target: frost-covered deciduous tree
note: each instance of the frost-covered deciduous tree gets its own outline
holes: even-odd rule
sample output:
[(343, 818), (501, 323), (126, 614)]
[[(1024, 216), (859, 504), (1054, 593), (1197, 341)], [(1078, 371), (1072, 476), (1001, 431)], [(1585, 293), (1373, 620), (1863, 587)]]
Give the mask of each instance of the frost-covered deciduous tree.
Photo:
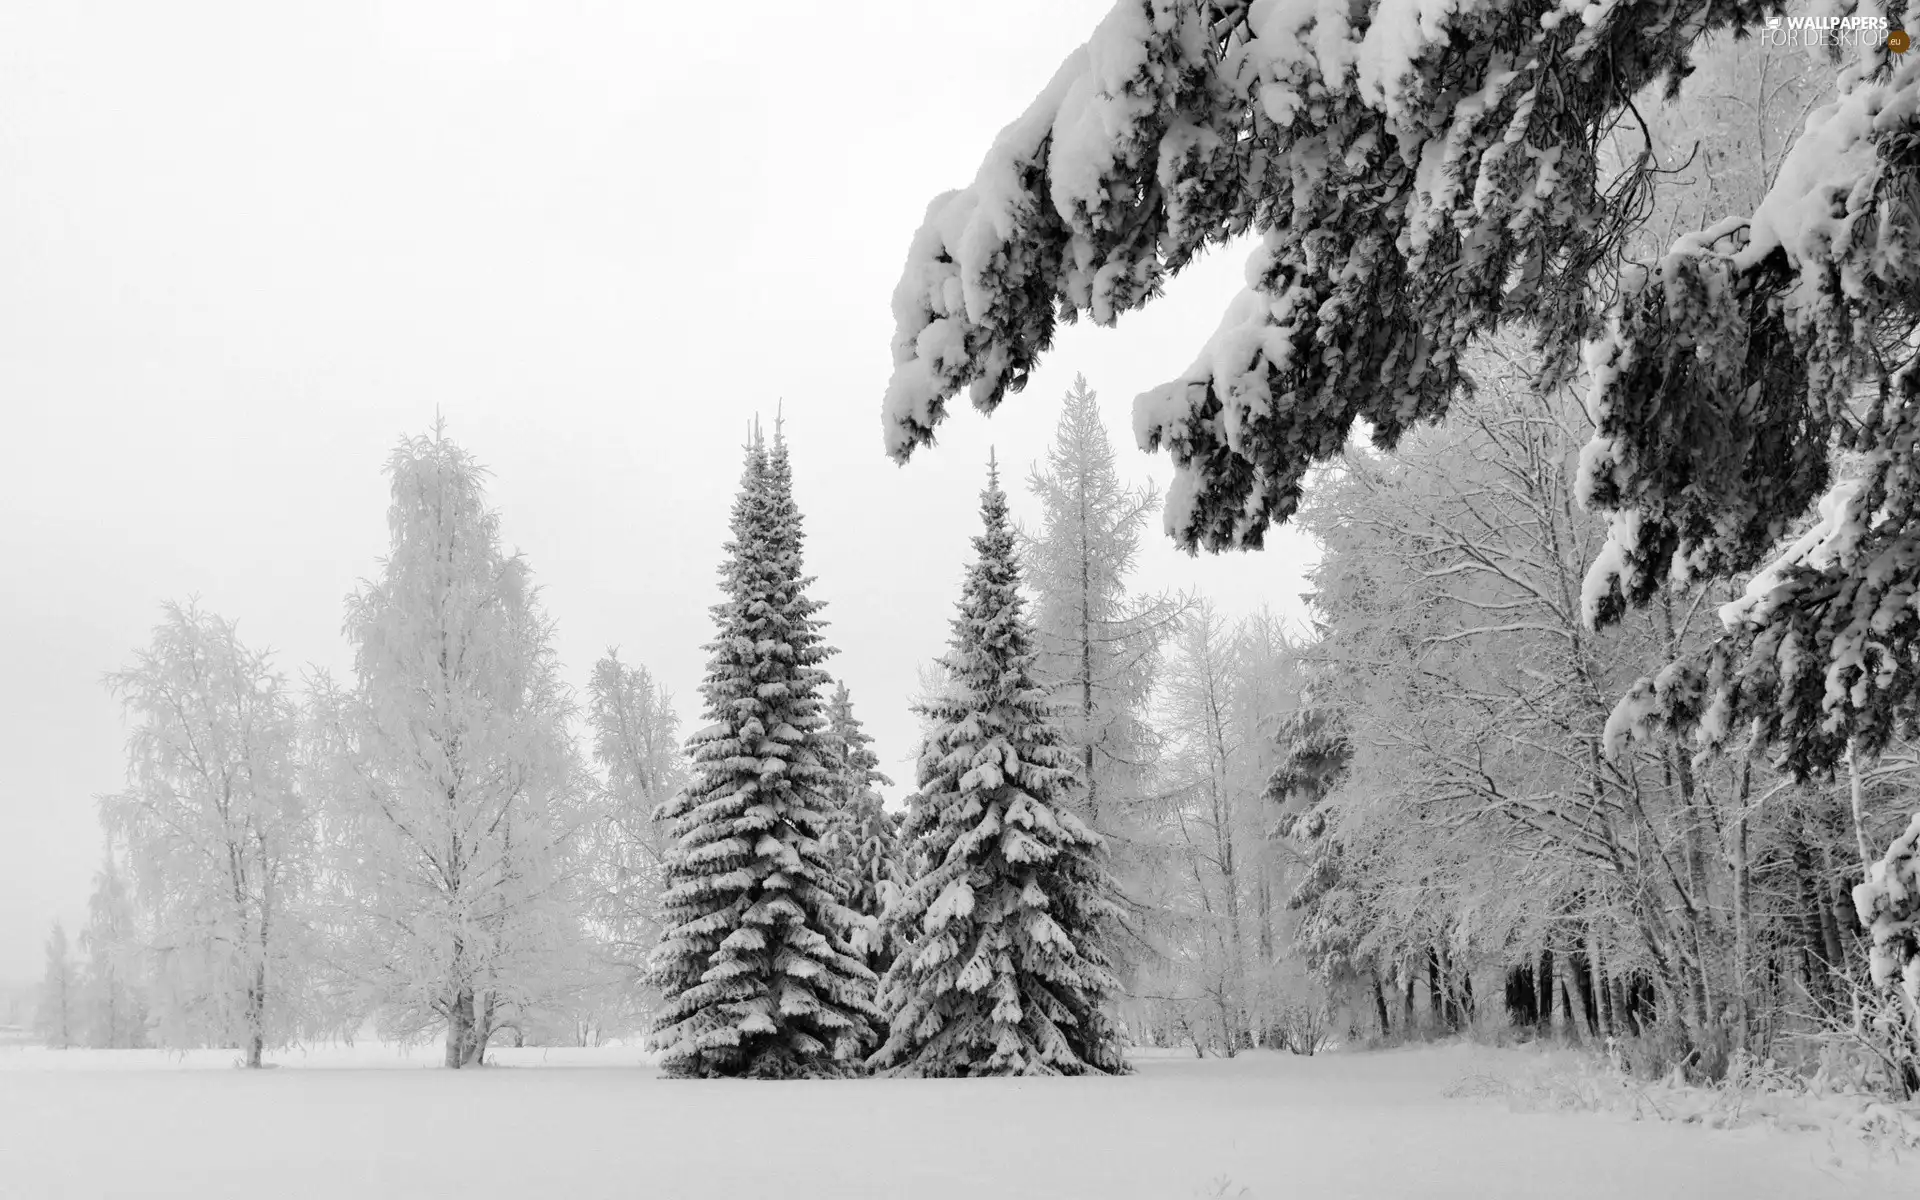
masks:
[(802, 1077), (845, 1073), (873, 1035), (872, 976), (847, 938), (856, 921), (826, 839), (833, 823), (835, 778), (822, 691), (827, 682), (819, 603), (807, 596), (799, 512), (793, 501), (788, 451), (777, 431), (771, 455), (756, 433), (747, 455), (721, 574), (724, 600), (712, 609), (717, 628), (702, 694), (707, 725), (690, 739), (691, 782), (659, 810), (678, 840), (667, 859), (661, 917), (665, 930), (653, 958), (653, 981), (664, 996), (651, 1033), (667, 1071), (678, 1076)]
[(1169, 847), (1162, 901), (1171, 976), (1166, 998), (1200, 1010), (1182, 1021), (1204, 1020), (1212, 1029), (1211, 1042), (1230, 1055), (1275, 1026), (1273, 969), (1280, 954), (1274, 921), (1280, 908), (1275, 871), (1264, 834), (1270, 822), (1259, 804), (1267, 765), (1262, 756), (1271, 734), (1265, 727), (1279, 715), (1264, 692), (1282, 666), (1274, 658), (1276, 629), (1263, 617), (1232, 626), (1204, 600), (1183, 619), (1171, 645), (1156, 702), (1155, 720), (1168, 744), (1158, 772), (1163, 835)]
[(1109, 840), (1131, 839), (1140, 820), (1141, 797), (1157, 746), (1145, 716), (1159, 652), (1185, 605), (1172, 597), (1135, 597), (1126, 590), (1142, 533), (1160, 500), (1152, 486), (1134, 488), (1122, 483), (1095, 393), (1079, 375), (1066, 396), (1044, 470), (1036, 467), (1028, 484), (1042, 506), (1039, 529), (1022, 539), (1024, 575), (1034, 597), (1035, 675), (1046, 687), (1065, 741), (1062, 749), (1079, 774), (1077, 799), (1089, 824)]
[(350, 940), (343, 962), (389, 1033), (411, 1037), (441, 1025), (448, 1067), (481, 1064), (491, 1036), (574, 982), (568, 966), (582, 933), (572, 893), (576, 843), (587, 818), (583, 782), (567, 726), (571, 706), (527, 564), (501, 549), (498, 516), (486, 501), (483, 469), (438, 428), (432, 436), (404, 440), (391, 456), (390, 548), (379, 575), (350, 597), (346, 626), (355, 650), (356, 688), (334, 705), (339, 761), (331, 834)]
[(94, 889), (88, 904), (88, 923), (79, 940), (86, 958), (81, 986), (81, 1023), (87, 1045), (100, 1048), (138, 1048), (146, 1045), (147, 1019), (144, 991), (140, 977), (137, 920), (127, 879), (110, 846), (94, 879)]
[(149, 646), (130, 667), (107, 678), (135, 725), (129, 741), (129, 787), (100, 801), (109, 835), (125, 843), (144, 929), (157, 1025), (168, 1041), (238, 1046), (248, 1066), (260, 1067), (264, 1048), (298, 1033), (304, 964), (302, 904), (311, 878), (315, 845), (314, 817), (296, 779), (298, 708), (266, 655), (242, 644), (235, 624), (197, 606), (169, 604)]
[(67, 936), (62, 923), (56, 920), (53, 924), (46, 943), (46, 964), (40, 988), (35, 1018), (35, 1031), (45, 1045), (63, 1050), (73, 1045), (78, 1003), (78, 983)]
[(1104, 950), (1120, 917), (1101, 839), (1072, 810), (1073, 768), (1062, 762), (1061, 736), (1033, 672), (1035, 636), (1024, 609), (1005, 495), (994, 471), (982, 496), (983, 531), (973, 542), (976, 557), (964, 583), (946, 663), (947, 687), (925, 710), (931, 726), (918, 763), (917, 786), (903, 830), (921, 871), (887, 915), (900, 936), (899, 952), (881, 985), (880, 1000), (889, 1022), (888, 1038), (870, 1061), (878, 1069), (919, 1076), (1103, 1073), (1125, 1070), (1117, 1029), (1107, 1010), (1117, 986)]
[(1282, 730), (1289, 745), (1269, 791), (1282, 805), (1282, 840), (1312, 862), (1294, 945), (1335, 982), (1349, 978), (1356, 1011), (1371, 980), (1401, 990), (1375, 1013), (1397, 1033), (1452, 1029), (1502, 993), (1513, 1024), (1546, 1037), (1623, 1039), (1640, 1065), (1715, 1074), (1738, 1052), (1788, 1061), (1814, 1021), (1850, 1038), (1860, 1027), (1849, 1010), (1866, 958), (1846, 897), (1872, 844), (1894, 836), (1898, 797), (1914, 763), (1910, 747), (1861, 772), (1861, 804), (1827, 782), (1798, 782), (1745, 735), (1722, 755), (1671, 738), (1627, 739), (1608, 714), (1634, 678), (1701, 647), (1714, 606), (1740, 594), (1739, 581), (1672, 588), (1612, 628), (1587, 630), (1579, 614), (1584, 568), (1607, 533), (1605, 519), (1581, 510), (1571, 496), (1586, 424), (1575, 397), (1535, 391), (1529, 356), (1512, 345), (1513, 361), (1475, 364), (1482, 383), (1443, 426), (1414, 432), (1391, 457), (1357, 449), (1319, 484), (1301, 519), (1323, 547), (1311, 597), (1319, 636), (1303, 649), (1318, 718)]
[[(894, 296), (893, 373), (883, 406), (888, 448), (900, 460), (928, 441), (961, 388), (985, 411), (1022, 386), (1063, 318), (1107, 322), (1147, 301), (1206, 247), (1257, 233), (1244, 290), (1187, 373), (1136, 401), (1135, 436), (1174, 459), (1165, 525), (1185, 546), (1252, 547), (1299, 506), (1311, 466), (1338, 454), (1359, 419), (1383, 449), (1454, 403), (1474, 339), (1505, 324), (1534, 329), (1547, 386), (1585, 375), (1594, 434), (1582, 458), (1583, 500), (1613, 520), (1586, 587), (1585, 619), (1603, 625), (1650, 601), (1668, 576), (1733, 575), (1762, 565), (1783, 533), (1827, 487), (1839, 452), (1862, 454), (1862, 467), (1825, 498), (1822, 524), (1772, 565), (1713, 650), (1666, 676), (1640, 708), (1718, 739), (1752, 719), (1788, 748), (1801, 775), (1833, 767), (1854, 737), (1870, 753), (1920, 717), (1920, 619), (1904, 603), (1920, 580), (1920, 477), (1910, 461), (1920, 428), (1920, 376), (1912, 337), (1920, 312), (1920, 225), (1911, 198), (1920, 181), (1920, 56), (1870, 48), (1841, 72), (1834, 101), (1813, 111), (1751, 209), (1677, 238), (1653, 262), (1620, 270), (1671, 148), (1656, 143), (1637, 103), (1678, 88), (1707, 36), (1749, 32), (1783, 7), (1774, 0), (1720, 0), (1695, 9), (1665, 0), (1596, 5), (1537, 0), (1428, 4), (1378, 0), (1335, 10), (1314, 0), (1121, 0), (991, 149), (972, 184), (931, 202)], [(1920, 4), (1893, 0), (1840, 11), (1920, 28)], [(1609, 149), (1622, 126), (1644, 140), (1623, 157)]]
[(656, 909), (662, 888), (664, 860), (670, 841), (667, 829), (653, 818), (656, 810), (684, 786), (687, 771), (680, 745), (679, 719), (669, 694), (644, 665), (624, 663), (613, 649), (596, 663), (588, 688), (587, 722), (592, 738), (592, 756), (602, 775), (602, 803), (596, 820), (589, 826), (582, 853), (587, 866), (585, 909), (606, 977), (582, 1015), (586, 1039), (613, 1032), (608, 1022), (625, 1024), (620, 1014), (643, 1000), (646, 959), (661, 935)]

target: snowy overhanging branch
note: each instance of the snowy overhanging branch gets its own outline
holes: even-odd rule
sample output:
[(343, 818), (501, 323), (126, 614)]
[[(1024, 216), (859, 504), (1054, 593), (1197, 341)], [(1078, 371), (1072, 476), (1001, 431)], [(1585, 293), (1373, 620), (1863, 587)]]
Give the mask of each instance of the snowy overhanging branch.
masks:
[[(1663, 586), (1749, 570), (1773, 551), (1740, 598), (1720, 609), (1726, 633), (1703, 651), (1637, 684), (1609, 722), (1609, 746), (1617, 750), (1630, 731), (1690, 732), (1711, 749), (1752, 728), (1799, 777), (1827, 772), (1852, 743), (1872, 755), (1920, 719), (1920, 374), (1914, 327), (1920, 319), (1920, 54), (1875, 72), (1865, 65), (1843, 72), (1836, 102), (1814, 113), (1753, 217), (1683, 238), (1652, 269), (1628, 279), (1606, 334), (1589, 348), (1589, 409), (1597, 432), (1582, 454), (1580, 485), (1587, 505), (1613, 513), (1608, 541), (1588, 574), (1584, 608), (1590, 623), (1610, 623)], [(1818, 496), (1818, 520), (1802, 536), (1773, 550)], [(1828, 487), (1835, 448), (1857, 456), (1846, 477)], [(1918, 6), (1905, 19), (1920, 28)]]
[(1107, 322), (1148, 300), (1202, 249), (1253, 229), (1265, 235), (1247, 270), (1249, 285), (1188, 373), (1136, 401), (1136, 433), (1144, 448), (1167, 447), (1177, 468), (1167, 505), (1168, 530), (1186, 547), (1258, 547), (1268, 525), (1293, 514), (1307, 468), (1339, 450), (1357, 416), (1389, 447), (1414, 423), (1441, 415), (1460, 380), (1459, 355), (1475, 333), (1516, 318), (1548, 332), (1552, 360), (1568, 367), (1581, 337), (1600, 331), (1590, 279), (1640, 202), (1634, 182), (1604, 194), (1596, 147), (1638, 90), (1686, 71), (1689, 49), (1707, 31), (1752, 25), (1779, 6), (1766, 1), (1538, 0), (1121, 0), (1021, 117), (1002, 131), (970, 187), (935, 198), (914, 240), (893, 303), (897, 326), (884, 417), (888, 451), (901, 461), (931, 437), (961, 387), (986, 411), (1022, 385), (1062, 319)]
[[(1147, 301), (1201, 250), (1253, 229), (1263, 235), (1242, 291), (1190, 370), (1136, 400), (1135, 436), (1175, 461), (1165, 512), (1168, 530), (1184, 548), (1258, 548), (1268, 526), (1294, 513), (1307, 469), (1339, 452), (1360, 416), (1384, 449), (1420, 420), (1441, 417), (1461, 380), (1460, 356), (1475, 336), (1510, 320), (1540, 330), (1551, 384), (1567, 379), (1586, 340), (1597, 435), (1581, 461), (1583, 501), (1613, 513), (1612, 536), (1588, 580), (1586, 618), (1597, 626), (1648, 600), (1664, 581), (1751, 570), (1829, 484), (1834, 449), (1864, 452), (1867, 476), (1834, 504), (1839, 541), (1799, 546), (1763, 574), (1770, 598), (1729, 617), (1730, 634), (1707, 655), (1644, 682), (1617, 715), (1612, 735), (1665, 722), (1717, 741), (1752, 717), (1802, 772), (1825, 769), (1856, 733), (1870, 751), (1920, 710), (1913, 596), (1920, 566), (1920, 520), (1910, 500), (1914, 375), (1900, 372), (1920, 295), (1920, 55), (1877, 52), (1843, 76), (1838, 102), (1814, 115), (1754, 216), (1684, 238), (1657, 265), (1628, 273), (1610, 305), (1599, 294), (1621, 236), (1645, 207), (1645, 161), (1606, 184), (1596, 148), (1645, 86), (1685, 75), (1692, 46), (1713, 30), (1748, 29), (1780, 9), (1777, 1), (1551, 0), (1121, 0), (1024, 114), (1001, 133), (972, 184), (930, 204), (895, 295), (894, 365), (883, 416), (888, 451), (902, 461), (932, 436), (961, 387), (985, 411), (1022, 386), (1062, 319), (1107, 322)], [(1890, 24), (1920, 27), (1920, 3)]]

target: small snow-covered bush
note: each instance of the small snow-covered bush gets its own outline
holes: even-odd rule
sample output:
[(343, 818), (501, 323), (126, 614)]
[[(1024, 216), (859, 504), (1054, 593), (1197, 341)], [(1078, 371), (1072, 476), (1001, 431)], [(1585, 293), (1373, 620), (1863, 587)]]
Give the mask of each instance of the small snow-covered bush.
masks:
[(1764, 1125), (1782, 1129), (1856, 1137), (1871, 1150), (1920, 1148), (1920, 1103), (1888, 1101), (1882, 1093), (1822, 1072), (1806, 1075), (1769, 1059), (1756, 1059), (1737, 1050), (1729, 1056), (1725, 1075), (1710, 1085), (1689, 1082), (1677, 1067), (1658, 1080), (1635, 1079), (1615, 1052), (1607, 1057), (1584, 1056), (1572, 1063), (1543, 1056), (1527, 1069), (1510, 1075), (1481, 1069), (1462, 1076), (1444, 1091), (1449, 1098), (1502, 1100), (1517, 1111), (1606, 1112), (1720, 1129)]

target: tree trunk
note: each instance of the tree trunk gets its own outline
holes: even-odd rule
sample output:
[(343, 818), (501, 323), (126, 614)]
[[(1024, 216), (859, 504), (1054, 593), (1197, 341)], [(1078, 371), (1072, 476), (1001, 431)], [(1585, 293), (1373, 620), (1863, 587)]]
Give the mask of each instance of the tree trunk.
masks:
[(1837, 929), (1832, 921), (1831, 908), (1823, 899), (1823, 891), (1804, 827), (1792, 835), (1791, 856), (1800, 891), (1800, 919), (1798, 923), (1806, 957), (1806, 987), (1810, 995), (1820, 1000), (1830, 996), (1833, 983), (1831, 971), (1841, 952)]
[(1442, 992), (1440, 980), (1440, 960), (1437, 946), (1429, 943), (1427, 960), (1428, 1008), (1430, 1025), (1437, 1031), (1447, 1019), (1446, 1007)]
[(476, 1005), (476, 1014), (467, 1065), (484, 1066), (484, 1056), (494, 1031), (498, 1008), (498, 999), (496, 994), (490, 991), (486, 993), (484, 1005)]
[(1615, 1034), (1615, 1024), (1612, 1006), (1602, 965), (1599, 935), (1597, 925), (1590, 920), (1587, 926), (1587, 960), (1592, 983), (1591, 991), (1598, 1020), (1598, 1034), (1604, 1038), (1612, 1038)]
[(247, 994), (247, 1017), (248, 1035), (245, 1047), (247, 1068), (258, 1068), (262, 1066), (264, 1045), (264, 1014), (266, 983), (266, 965), (264, 961), (255, 963), (255, 973)]
[(470, 1062), (474, 1028), (474, 996), (471, 987), (462, 985), (456, 988), (450, 1003), (444, 1065), (457, 1070)]
[(1559, 1003), (1556, 1011), (1559, 1018), (1560, 1035), (1570, 1042), (1577, 1043), (1583, 1039), (1585, 1019), (1585, 1007), (1577, 978), (1570, 972), (1563, 971), (1557, 986)]
[(1548, 1032), (1556, 1036), (1561, 1033), (1555, 997), (1555, 954), (1549, 944), (1542, 949), (1539, 967), (1534, 977), (1537, 990), (1536, 1007), (1538, 1024), (1546, 1026)]
[(1372, 990), (1380, 1026), (1381, 1036), (1383, 1040), (1390, 1038), (1391, 1032), (1389, 1017), (1389, 1012), (1382, 985), (1378, 975), (1374, 974), (1372, 980)]
[(1086, 472), (1082, 470), (1077, 473), (1077, 498), (1079, 503), (1080, 613), (1080, 660), (1081, 722), (1080, 735), (1085, 741), (1083, 748), (1083, 770), (1086, 787), (1089, 825), (1100, 830), (1099, 799), (1094, 769), (1095, 759), (1093, 736), (1095, 704), (1094, 697), (1091, 598), (1091, 543), (1089, 503)]
[(1567, 975), (1567, 968), (1561, 962), (1561, 956), (1550, 951), (1542, 959), (1542, 971), (1539, 978), (1546, 983), (1548, 1002), (1546, 1017), (1555, 1041), (1564, 1041), (1573, 1034), (1569, 1026), (1573, 1011), (1567, 1007), (1567, 988), (1563, 982), (1563, 975)]

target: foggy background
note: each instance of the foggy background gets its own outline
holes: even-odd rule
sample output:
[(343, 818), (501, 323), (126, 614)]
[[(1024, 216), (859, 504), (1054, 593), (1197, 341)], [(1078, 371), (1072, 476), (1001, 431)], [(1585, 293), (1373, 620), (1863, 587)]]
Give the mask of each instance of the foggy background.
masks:
[[(900, 798), (912, 784), (916, 668), (943, 651), (991, 444), (997, 448), (1018, 516), (1034, 516), (1023, 478), (1050, 440), (1061, 394), (1078, 371), (1099, 391), (1126, 477), (1166, 482), (1169, 463), (1132, 449), (1131, 398), (1184, 370), (1240, 284), (1241, 253), (1213, 254), (1116, 329), (1067, 328), (1029, 387), (991, 419), (960, 411), (906, 469), (882, 454), (878, 409), (889, 369), (890, 297), (913, 230), (936, 192), (966, 183), (1001, 119), (1013, 117), (1110, 6), (1109, 0), (815, 3), (150, 4), (14, 0), (0, 7), (0, 789), (0, 981), (36, 978), (50, 920), (78, 928), (102, 845), (93, 797), (123, 785), (125, 727), (99, 680), (146, 643), (164, 600), (198, 595), (295, 680), (311, 664), (349, 674), (341, 602), (386, 549), (384, 460), (396, 441), (446, 415), (451, 436), (490, 467), (506, 544), (528, 555), (573, 686), (613, 644), (672, 688), (688, 732), (696, 728), (711, 604), (746, 422), (782, 402), (828, 640)], [(1268, 603), (1298, 623), (1308, 544), (1284, 527), (1263, 554), (1189, 560), (1154, 530), (1135, 587), (1201, 587), (1232, 616)]]

